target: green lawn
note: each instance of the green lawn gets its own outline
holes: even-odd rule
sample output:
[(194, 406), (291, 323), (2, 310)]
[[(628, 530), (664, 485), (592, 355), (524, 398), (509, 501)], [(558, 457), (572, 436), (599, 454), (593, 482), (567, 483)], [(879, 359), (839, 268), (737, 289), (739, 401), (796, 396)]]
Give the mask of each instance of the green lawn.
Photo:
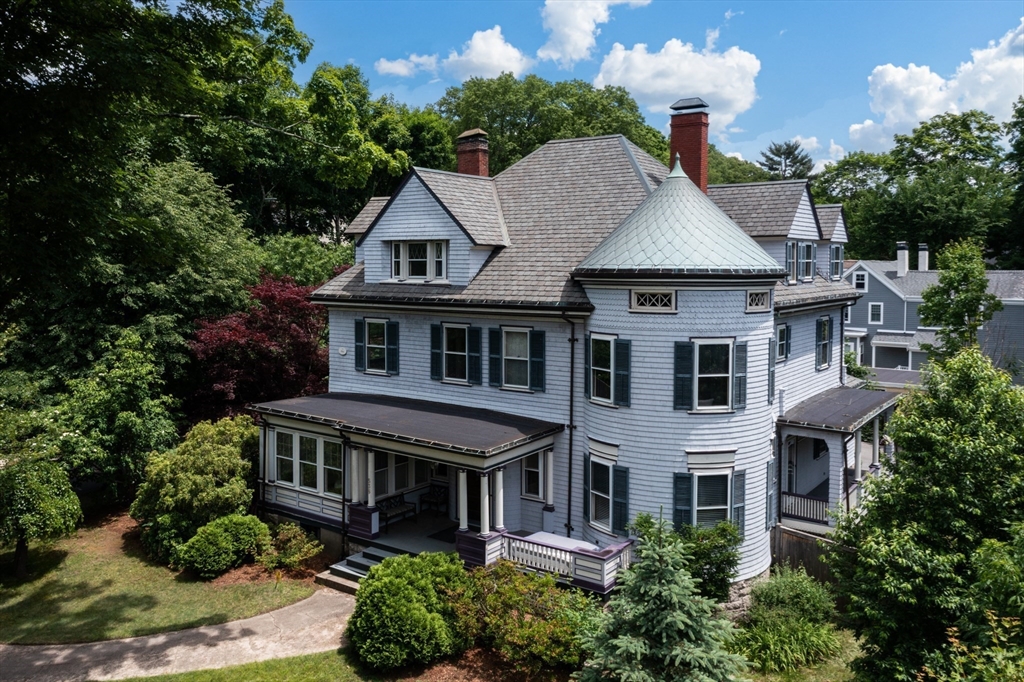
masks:
[(95, 641), (144, 635), (230, 621), (263, 613), (310, 596), (314, 587), (294, 580), (251, 582), (219, 585), (193, 580), (147, 560), (133, 535), (123, 535), (131, 524), (122, 516), (103, 524), (81, 529), (77, 535), (49, 546), (33, 545), (30, 552), (30, 579), (19, 583), (13, 579), (13, 551), (0, 552), (0, 643), (65, 643)]

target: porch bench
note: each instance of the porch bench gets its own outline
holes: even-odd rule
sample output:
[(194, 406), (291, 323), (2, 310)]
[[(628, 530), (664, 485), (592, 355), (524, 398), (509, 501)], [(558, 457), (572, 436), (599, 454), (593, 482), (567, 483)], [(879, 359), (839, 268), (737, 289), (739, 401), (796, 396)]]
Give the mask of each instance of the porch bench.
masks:
[(401, 519), (410, 514), (415, 516), (416, 508), (414, 504), (405, 501), (404, 494), (399, 494), (377, 501), (376, 507), (380, 515), (385, 520), (385, 530), (387, 531), (391, 519), (397, 517)]
[(421, 513), (426, 507), (433, 507), (437, 516), (441, 512), (442, 505), (447, 512), (449, 501), (449, 487), (447, 483), (433, 483), (427, 492), (421, 495), (419, 499), (420, 509)]

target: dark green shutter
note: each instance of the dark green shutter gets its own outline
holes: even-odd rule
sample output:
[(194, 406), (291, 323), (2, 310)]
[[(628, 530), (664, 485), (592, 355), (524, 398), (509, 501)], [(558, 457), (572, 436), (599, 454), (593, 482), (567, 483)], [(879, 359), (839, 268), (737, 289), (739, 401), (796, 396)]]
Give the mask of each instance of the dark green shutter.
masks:
[(768, 403), (771, 404), (774, 402), (775, 388), (776, 357), (776, 350), (777, 344), (775, 338), (769, 338), (769, 348), (768, 359), (769, 363), (768, 372)]
[(584, 490), (583, 509), (583, 515), (585, 520), (589, 522), (591, 518), (590, 513), (590, 493), (591, 481), (590, 476), (591, 460), (589, 452), (584, 454), (583, 462), (584, 460), (583, 485)]
[(819, 351), (822, 341), (821, 341), (823, 333), (823, 319), (819, 317), (816, 321), (814, 346), (815, 358), (815, 368), (820, 369), (821, 365), (819, 361)]
[(674, 409), (681, 410), (693, 410), (693, 382), (694, 360), (694, 344), (690, 342), (675, 342), (674, 361)]
[(743, 408), (746, 404), (747, 382), (747, 342), (742, 342), (734, 344), (734, 366), (733, 389), (733, 408)]
[(629, 468), (614, 465), (612, 469), (613, 478), (612, 483), (612, 532), (621, 535), (628, 535), (627, 527), (629, 522)]
[(545, 369), (546, 344), (545, 337), (545, 332), (541, 330), (531, 330), (529, 333), (529, 386), (531, 390), (541, 392), (545, 391), (546, 384)]
[(431, 349), (430, 362), (430, 375), (431, 379), (440, 381), (442, 378), (442, 326), (437, 324), (432, 324), (430, 328), (430, 345)]
[(766, 481), (766, 530), (770, 530), (774, 525), (775, 503), (775, 479), (774, 472), (776, 461), (774, 458), (767, 462)]
[(585, 347), (584, 354), (585, 358), (584, 362), (585, 366), (584, 389), (585, 396), (587, 399), (591, 398), (591, 337), (589, 333), (585, 335)]
[(741, 538), (745, 536), (745, 471), (734, 472), (732, 483), (733, 483), (732, 500), (732, 520), (738, 527)]
[(788, 358), (790, 356), (791, 348), (792, 332), (791, 325), (787, 324), (785, 326), (786, 331), (785, 354), (784, 358)]
[(616, 339), (614, 343), (615, 363), (615, 380), (613, 401), (615, 405), (628, 407), (630, 403), (630, 367), (631, 343), (627, 340)]
[(489, 333), (489, 385), (501, 387), (502, 383), (502, 359), (503, 355), (502, 340), (502, 330), (499, 328), (490, 328)]
[(786, 280), (791, 282), (793, 270), (795, 252), (795, 246), (794, 242), (785, 242), (785, 258)]
[(467, 330), (467, 338), (468, 372), (467, 370), (468, 383), (478, 385), (482, 384), (482, 332), (480, 327), (469, 327)]
[(355, 369), (358, 371), (365, 371), (365, 323), (363, 319), (355, 319)]
[(684, 526), (693, 525), (692, 510), (693, 482), (691, 473), (675, 473), (673, 479), (673, 523), (677, 531)]
[(390, 321), (385, 324), (386, 364), (386, 372), (391, 375), (399, 375), (399, 326), (398, 322)]
[(828, 339), (827, 362), (830, 366), (832, 362), (833, 349), (833, 319), (830, 315), (827, 319), (828, 319)]
[(817, 243), (812, 243), (812, 247), (811, 262), (812, 265), (811, 270), (811, 274), (812, 278), (815, 276), (817, 267)]

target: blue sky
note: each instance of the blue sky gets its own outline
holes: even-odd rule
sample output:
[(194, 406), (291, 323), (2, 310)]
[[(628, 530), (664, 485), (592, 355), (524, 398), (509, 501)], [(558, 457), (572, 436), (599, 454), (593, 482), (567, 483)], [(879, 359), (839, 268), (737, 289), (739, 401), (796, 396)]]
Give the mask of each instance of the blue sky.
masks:
[(537, 74), (549, 80), (577, 78), (599, 85), (624, 85), (642, 106), (649, 123), (667, 131), (667, 106), (678, 97), (701, 96), (710, 103), (712, 140), (724, 151), (754, 160), (770, 141), (800, 138), (819, 164), (855, 149), (882, 150), (890, 146), (893, 133), (909, 131), (919, 121), (941, 112), (980, 108), (1005, 121), (1016, 97), (1024, 92), (1024, 5), (1020, 2), (687, 2), (668, 0), (513, 0), (482, 2), (284, 0), (298, 27), (314, 40), (313, 52), (295, 76), (304, 82), (319, 62), (356, 63), (368, 78), (375, 94), (393, 93), (399, 101), (419, 106), (436, 101), (447, 88), (471, 76), (491, 77), (502, 71)]

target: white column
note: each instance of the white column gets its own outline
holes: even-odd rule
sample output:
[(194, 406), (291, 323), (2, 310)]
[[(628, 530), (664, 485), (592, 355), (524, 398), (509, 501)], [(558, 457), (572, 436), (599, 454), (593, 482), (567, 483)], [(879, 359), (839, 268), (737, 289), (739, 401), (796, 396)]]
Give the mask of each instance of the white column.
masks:
[(362, 459), (363, 455), (362, 448), (352, 447), (350, 453), (351, 466), (350, 477), (350, 499), (353, 504), (361, 503), (363, 499), (362, 494), (362, 485), (363, 481), (362, 466)]
[(490, 535), (490, 504), (489, 481), (489, 475), (481, 473), (480, 478), (480, 535), (485, 536)]
[(878, 417), (875, 417), (873, 421), (873, 443), (872, 466), (876, 468), (879, 464), (880, 428), (880, 421)]
[(366, 449), (366, 467), (367, 497), (367, 507), (374, 507), (376, 502), (375, 479), (375, 452), (371, 449)]
[(503, 487), (503, 469), (499, 468), (494, 473), (494, 479), (495, 489), (494, 493), (495, 499), (495, 505), (494, 522), (495, 530), (500, 531), (505, 531), (503, 513), (504, 502)]
[(467, 477), (467, 473), (465, 469), (458, 470), (458, 498), (459, 520), (459, 530), (463, 531), (468, 530), (468, 500)]
[(545, 507), (551, 510), (554, 506), (554, 457), (553, 450), (550, 450), (545, 453)]
[(861, 483), (861, 465), (862, 443), (862, 437), (861, 430), (857, 429), (854, 434), (855, 443), (854, 448), (854, 479), (857, 483)]

